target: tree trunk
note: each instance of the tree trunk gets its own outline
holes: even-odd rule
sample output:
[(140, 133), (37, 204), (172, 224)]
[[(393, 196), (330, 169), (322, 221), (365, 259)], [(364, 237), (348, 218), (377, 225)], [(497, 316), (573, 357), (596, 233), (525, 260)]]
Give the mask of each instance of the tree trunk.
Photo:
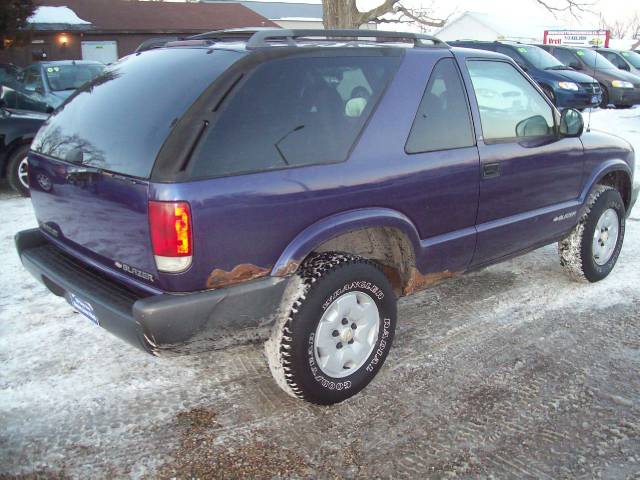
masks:
[(360, 27), (361, 23), (360, 19), (361, 15), (356, 6), (355, 0), (322, 0), (324, 15), (323, 21), (325, 29), (357, 29)]

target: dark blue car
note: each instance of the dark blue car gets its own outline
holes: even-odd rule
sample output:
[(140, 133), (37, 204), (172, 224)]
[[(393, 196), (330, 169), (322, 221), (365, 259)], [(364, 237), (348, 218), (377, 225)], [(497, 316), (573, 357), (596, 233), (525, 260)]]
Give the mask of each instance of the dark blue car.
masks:
[(214, 32), (123, 58), (79, 92), (49, 119), (35, 138), (29, 158), (32, 201), (40, 228), (17, 233), (16, 245), (24, 266), (56, 295), (65, 297), (75, 309), (110, 332), (154, 355), (184, 353), (267, 339), (266, 352), (275, 380), (290, 395), (323, 405), (343, 401), (366, 386), (382, 366), (394, 338), (397, 299), (440, 281), (559, 241), (560, 262), (574, 279), (595, 282), (611, 273), (622, 247), (626, 219), (638, 193), (633, 186), (634, 154), (630, 144), (621, 138), (584, 129), (581, 114), (573, 109), (558, 111), (536, 83), (507, 56), (480, 50), (453, 48), (433, 37), (395, 32), (262, 30)]
[(565, 65), (549, 53), (536, 46), (510, 42), (454, 41), (448, 43), (453, 46), (486, 50), (504, 54), (510, 57), (529, 75), (537, 82), (545, 93), (558, 108), (575, 108), (581, 110), (588, 107), (595, 107), (600, 104), (602, 92), (598, 81), (590, 76), (576, 71), (572, 68)]

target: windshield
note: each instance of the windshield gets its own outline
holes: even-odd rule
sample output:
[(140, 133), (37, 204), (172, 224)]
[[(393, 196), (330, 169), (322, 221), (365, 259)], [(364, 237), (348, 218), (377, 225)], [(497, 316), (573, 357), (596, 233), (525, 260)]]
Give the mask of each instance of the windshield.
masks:
[(603, 69), (618, 69), (603, 56), (593, 50), (585, 49), (577, 49), (572, 51), (576, 55), (586, 64), (590, 67), (594, 68)]
[(144, 53), (128, 56), (109, 66), (103, 74), (77, 91), (65, 105), (51, 116), (37, 134), (32, 144), (34, 151), (51, 157), (145, 179), (149, 177), (159, 150), (175, 124), (198, 97), (218, 76), (243, 55), (238, 52), (192, 48), (167, 48), (150, 50)]
[(556, 67), (565, 67), (560, 61), (544, 50), (535, 46), (522, 46), (515, 49), (529, 62), (535, 67), (539, 69), (550, 69)]
[(621, 52), (622, 56), (631, 64), (636, 68), (640, 68), (640, 54), (637, 53), (632, 51), (624, 51), (626, 52)]
[(105, 67), (103, 64), (64, 64), (62, 65), (51, 65), (45, 66), (44, 71), (52, 91), (56, 91), (73, 90), (77, 89), (84, 84), (92, 80), (102, 73)]

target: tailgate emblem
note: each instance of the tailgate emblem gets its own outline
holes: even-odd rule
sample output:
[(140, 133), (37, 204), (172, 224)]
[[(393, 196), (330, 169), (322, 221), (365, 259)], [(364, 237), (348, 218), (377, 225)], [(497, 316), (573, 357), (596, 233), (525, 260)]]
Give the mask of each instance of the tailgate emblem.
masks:
[(115, 260), (114, 264), (117, 268), (143, 279), (154, 283), (154, 278), (152, 274), (141, 270)]

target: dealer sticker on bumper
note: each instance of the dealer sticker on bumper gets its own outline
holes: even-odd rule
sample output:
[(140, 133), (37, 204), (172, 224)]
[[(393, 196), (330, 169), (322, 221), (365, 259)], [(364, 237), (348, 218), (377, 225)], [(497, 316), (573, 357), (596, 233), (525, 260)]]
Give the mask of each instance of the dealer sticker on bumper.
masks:
[(68, 297), (68, 301), (78, 312), (82, 314), (90, 320), (97, 325), (99, 325), (99, 321), (95, 314), (94, 310), (91, 304), (86, 301), (81, 299), (72, 293), (69, 293)]

